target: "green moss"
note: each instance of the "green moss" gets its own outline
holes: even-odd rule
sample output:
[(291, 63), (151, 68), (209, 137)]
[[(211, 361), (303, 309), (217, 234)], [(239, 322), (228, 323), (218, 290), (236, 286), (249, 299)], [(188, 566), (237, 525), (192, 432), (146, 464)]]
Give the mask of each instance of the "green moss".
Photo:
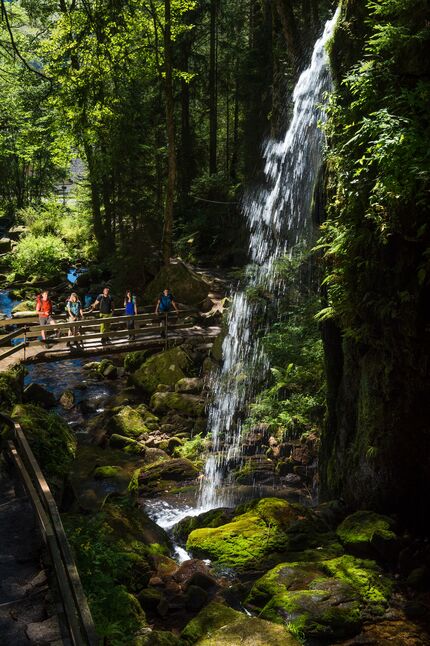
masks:
[(156, 412), (165, 413), (171, 410), (176, 410), (192, 417), (200, 417), (204, 414), (205, 408), (205, 404), (199, 397), (175, 392), (156, 392), (151, 396), (150, 407)]
[(375, 613), (382, 613), (387, 606), (393, 589), (393, 583), (388, 577), (384, 575), (382, 569), (373, 561), (360, 559), (347, 555), (324, 562), (322, 564), (324, 571), (340, 580), (345, 581), (357, 591), (364, 602), (369, 605), (369, 609)]
[(121, 585), (114, 585), (107, 590), (103, 600), (103, 606), (90, 599), (90, 605), (93, 615), (99, 636), (105, 639), (113, 646), (129, 646), (133, 637), (139, 630), (147, 625), (145, 615), (138, 601), (134, 595), (129, 593), (125, 587)]
[(143, 636), (140, 636), (134, 641), (133, 646), (182, 646), (180, 641), (173, 633), (165, 631), (151, 631), (147, 634)]
[(112, 429), (114, 433), (127, 437), (136, 438), (140, 436), (149, 434), (149, 430), (145, 423), (144, 419), (139, 410), (135, 410), (130, 406), (124, 406), (112, 417), (109, 423), (109, 427)]
[(143, 454), (145, 451), (145, 446), (141, 444), (135, 440), (131, 438), (116, 434), (112, 434), (109, 441), (111, 447), (115, 448), (119, 448), (123, 449), (126, 453), (133, 454)]
[(396, 535), (393, 530), (394, 521), (388, 517), (369, 511), (359, 511), (347, 517), (337, 528), (337, 534), (340, 539), (346, 548), (359, 549), (365, 550), (369, 547), (376, 544), (379, 546), (386, 545), (396, 540)]
[(25, 371), (20, 365), (7, 371), (0, 373), (0, 407), (7, 412), (13, 406), (22, 401), (23, 382)]
[(124, 367), (127, 372), (132, 373), (134, 372), (144, 363), (148, 356), (148, 350), (141, 350), (139, 351), (131, 352), (126, 354), (124, 360)]
[(62, 479), (69, 473), (76, 451), (76, 440), (65, 421), (55, 413), (50, 413), (39, 407), (31, 404), (18, 404), (13, 408), (12, 416), (21, 426), (38, 461), (46, 477), (51, 480)]
[(95, 468), (94, 475), (96, 479), (100, 479), (113, 478), (121, 474), (122, 468), (118, 466), (106, 466), (102, 466)]
[(196, 643), (199, 639), (205, 636), (209, 633), (236, 619), (241, 617), (241, 614), (233, 609), (218, 602), (210, 602), (195, 618), (190, 621), (181, 633), (181, 640), (185, 646)]
[(155, 355), (151, 357), (132, 375), (131, 380), (136, 387), (145, 392), (151, 394), (156, 391), (158, 384), (165, 384), (173, 386), (177, 381), (186, 376), (186, 372), (190, 370), (191, 366), (191, 361), (187, 354), (179, 346)]
[(183, 458), (176, 458), (168, 460), (162, 461), (140, 468), (139, 473), (135, 474), (131, 486), (133, 489), (137, 478), (137, 485), (138, 491), (144, 495), (152, 495), (159, 492), (174, 488), (178, 482), (193, 480), (198, 476), (199, 472), (192, 462)]
[(261, 562), (276, 553), (287, 551), (290, 546), (290, 536), (287, 531), (301, 518), (305, 521), (307, 513), (301, 506), (291, 504), (284, 500), (273, 498), (268, 498), (255, 501), (249, 505), (241, 506), (244, 511), (229, 523), (215, 528), (203, 528), (192, 531), (188, 538), (187, 549), (197, 556), (206, 556), (223, 565), (239, 569), (245, 569), (256, 565), (261, 566)]

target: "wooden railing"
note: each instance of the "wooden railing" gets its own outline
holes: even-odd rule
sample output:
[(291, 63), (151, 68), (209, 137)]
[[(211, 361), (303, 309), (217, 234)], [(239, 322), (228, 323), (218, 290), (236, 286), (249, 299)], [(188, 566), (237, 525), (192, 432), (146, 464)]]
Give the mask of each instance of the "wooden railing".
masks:
[(20, 425), (8, 416), (0, 412), (0, 420), (6, 423), (12, 432), (12, 439), (7, 442), (7, 450), (26, 489), (36, 515), (44, 542), (46, 543), (55, 576), (71, 642), (75, 646), (96, 646), (100, 643), (95, 630), (94, 624), (88, 604), (63, 526), (57, 506), (49, 487), (24, 434)]
[[(103, 336), (107, 336), (111, 339), (127, 339), (131, 336), (140, 341), (149, 335), (153, 335), (158, 332), (164, 337), (164, 344), (167, 349), (169, 335), (172, 331), (176, 332), (193, 326), (193, 322), (186, 319), (192, 314), (196, 314), (196, 310), (188, 309), (177, 312), (171, 312), (157, 315), (152, 312), (130, 315), (113, 316), (101, 319), (89, 315), (78, 321), (57, 322), (52, 325), (40, 326), (36, 317), (29, 319), (11, 319), (0, 321), (0, 328), (13, 324), (21, 325), (17, 330), (0, 336), (0, 346), (7, 346), (14, 338), (23, 339), (20, 343), (7, 348), (0, 356), (0, 360), (5, 358), (25, 348), (40, 345), (39, 338), (43, 329), (49, 339), (49, 343), (55, 345), (66, 342), (76, 342), (81, 343), (98, 340)], [(111, 329), (103, 335), (99, 332), (101, 324), (108, 325)], [(124, 329), (132, 319), (134, 323), (134, 330)], [(69, 330), (74, 334), (68, 335)]]

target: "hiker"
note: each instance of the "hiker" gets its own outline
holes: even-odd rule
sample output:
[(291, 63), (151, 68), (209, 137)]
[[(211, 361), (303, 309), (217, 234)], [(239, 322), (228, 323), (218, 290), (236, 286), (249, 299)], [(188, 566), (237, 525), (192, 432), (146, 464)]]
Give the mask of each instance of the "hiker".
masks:
[[(82, 305), (76, 292), (72, 292), (66, 305), (66, 310), (69, 322), (72, 322), (80, 320), (83, 318), (83, 314)], [(80, 326), (71, 326), (68, 331), (68, 336), (78, 336), (80, 333)], [(66, 344), (70, 347), (71, 343), (69, 340)], [(78, 345), (78, 342), (75, 343)]]
[(173, 296), (168, 288), (165, 288), (162, 293), (158, 299), (155, 310), (155, 314), (168, 313), (173, 307), (176, 312), (179, 313), (178, 308)]
[[(110, 294), (110, 287), (104, 287), (103, 292), (97, 296), (97, 298), (90, 308), (93, 310), (99, 305), (99, 315), (101, 319), (110, 318), (114, 313), (114, 302), (113, 298)], [(110, 330), (110, 322), (103, 322), (100, 326), (100, 333), (102, 336), (102, 344), (111, 343), (111, 341), (108, 336), (107, 336)]]
[[(132, 294), (131, 289), (126, 289), (124, 300), (125, 316), (133, 316), (137, 315), (137, 303), (136, 296)], [(133, 317), (127, 321), (127, 328), (129, 331), (129, 340), (135, 340), (135, 335), (131, 332), (135, 327), (135, 323)]]
[[(38, 313), (39, 321), (39, 326), (55, 325), (55, 321), (52, 317), (52, 313), (53, 309), (52, 302), (49, 297), (49, 293), (48, 290), (44, 290), (41, 294), (37, 296), (36, 305), (36, 312)], [(47, 343), (46, 334), (44, 329), (41, 330), (42, 343)]]

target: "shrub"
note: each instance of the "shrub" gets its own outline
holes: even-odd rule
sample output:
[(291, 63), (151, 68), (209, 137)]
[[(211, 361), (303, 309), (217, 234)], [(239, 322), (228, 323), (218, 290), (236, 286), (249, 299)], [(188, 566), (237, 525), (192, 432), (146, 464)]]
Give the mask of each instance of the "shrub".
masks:
[(37, 236), (33, 234), (29, 234), (20, 240), (11, 259), (11, 265), (14, 272), (22, 274), (26, 276), (33, 275), (44, 277), (48, 277), (54, 275), (58, 272), (60, 264), (70, 259), (70, 255), (65, 243), (58, 237), (52, 234)]

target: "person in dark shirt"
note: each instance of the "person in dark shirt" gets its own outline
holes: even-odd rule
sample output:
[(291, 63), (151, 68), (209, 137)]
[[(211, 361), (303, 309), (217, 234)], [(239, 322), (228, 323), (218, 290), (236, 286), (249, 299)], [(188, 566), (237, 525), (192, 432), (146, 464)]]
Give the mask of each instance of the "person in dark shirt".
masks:
[[(133, 316), (137, 315), (137, 300), (135, 295), (133, 295), (130, 289), (126, 289), (124, 300), (125, 316)], [(133, 331), (135, 326), (134, 319), (129, 319), (127, 322), (127, 327), (129, 331), (129, 340), (134, 340), (135, 338)]]
[[(110, 294), (110, 290), (109, 287), (105, 287), (102, 293), (98, 295), (94, 303), (92, 304), (91, 309), (93, 310), (97, 307), (99, 307), (99, 315), (101, 319), (110, 318), (114, 313), (114, 302), (113, 298)], [(110, 329), (110, 322), (102, 322), (100, 326), (100, 333), (102, 336), (102, 344), (110, 343), (111, 342), (108, 336)]]
[(166, 313), (171, 311), (173, 307), (178, 314), (178, 308), (173, 296), (168, 288), (166, 288), (159, 297), (156, 305), (155, 312), (157, 314), (162, 313)]

